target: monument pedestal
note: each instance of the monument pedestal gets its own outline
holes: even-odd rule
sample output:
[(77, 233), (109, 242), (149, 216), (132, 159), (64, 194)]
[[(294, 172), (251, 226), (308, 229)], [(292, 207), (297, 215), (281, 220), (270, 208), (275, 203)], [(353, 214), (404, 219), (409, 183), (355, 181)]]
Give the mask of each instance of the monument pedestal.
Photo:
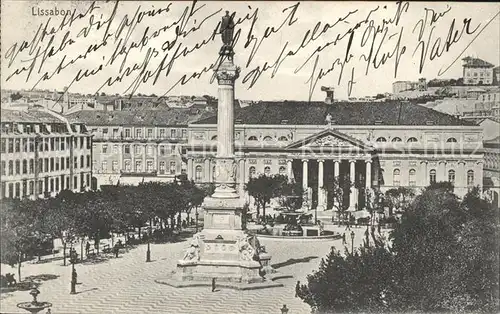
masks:
[[(273, 281), (271, 273), (275, 272), (270, 265), (270, 255), (266, 253), (259, 254), (259, 248), (258, 241), (251, 235), (246, 232), (242, 216), (243, 200), (239, 198), (219, 198), (209, 197), (205, 199), (204, 218), (204, 230), (194, 235), (182, 260), (178, 261), (176, 271), (165, 278), (157, 280), (157, 282), (177, 287), (202, 286), (210, 286), (214, 277), (218, 287), (234, 288), (243, 290), (282, 286), (282, 284)], [(261, 262), (260, 257), (263, 257), (264, 266)]]

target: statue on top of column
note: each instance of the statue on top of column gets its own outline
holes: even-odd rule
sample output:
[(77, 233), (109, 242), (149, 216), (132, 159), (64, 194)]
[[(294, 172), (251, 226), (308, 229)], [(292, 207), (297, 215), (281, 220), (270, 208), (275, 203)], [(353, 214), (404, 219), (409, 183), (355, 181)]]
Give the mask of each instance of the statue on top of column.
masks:
[(233, 47), (232, 49), (234, 30), (235, 24), (233, 20), (233, 16), (229, 15), (229, 11), (226, 11), (226, 15), (222, 17), (221, 28), (221, 36), (223, 44), (223, 45), (220, 52), (221, 55), (225, 55), (232, 56), (233, 52)]

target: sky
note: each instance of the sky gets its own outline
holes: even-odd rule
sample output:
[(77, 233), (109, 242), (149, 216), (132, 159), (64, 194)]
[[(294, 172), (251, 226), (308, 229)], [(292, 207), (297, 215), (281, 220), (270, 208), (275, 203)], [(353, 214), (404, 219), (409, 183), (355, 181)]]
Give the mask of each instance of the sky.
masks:
[[(335, 98), (370, 96), (391, 91), (393, 81), (404, 80), (459, 78), (462, 74), (461, 58), (468, 56), (478, 57), (497, 66), (500, 62), (500, 3), (404, 2), (258, 2), (248, 1), (228, 2), (216, 1), (202, 2), (177, 1), (172, 2), (148, 1), (113, 2), (67, 1), (6, 1), (1, 3), (2, 89), (62, 89), (69, 85), (69, 92), (120, 94), (136, 93), (163, 95), (217, 95), (217, 82), (212, 80), (213, 69), (209, 67), (216, 61), (222, 44), (220, 35), (213, 36), (226, 10), (233, 14), (235, 21), (234, 63), (242, 69), (235, 86), (236, 98), (251, 100), (322, 100), (326, 97), (320, 86), (335, 87)], [(192, 77), (194, 72), (204, 72), (181, 84), (179, 79)], [(64, 17), (61, 11), (75, 14)]]

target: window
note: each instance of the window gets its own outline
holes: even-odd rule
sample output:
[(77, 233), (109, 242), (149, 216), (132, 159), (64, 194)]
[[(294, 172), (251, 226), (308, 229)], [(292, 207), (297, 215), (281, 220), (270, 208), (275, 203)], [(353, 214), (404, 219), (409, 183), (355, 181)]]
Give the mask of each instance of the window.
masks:
[(467, 170), (467, 186), (469, 187), (474, 186), (474, 172), (473, 170), (469, 170), (468, 172)]
[(33, 181), (29, 181), (29, 195), (33, 195), (34, 193), (34, 183)]
[(165, 129), (160, 129), (159, 134), (160, 134), (160, 138), (165, 138)]
[(153, 138), (153, 129), (147, 129), (147, 137), (149, 138)]
[(384, 137), (380, 137), (376, 139), (376, 142), (387, 142), (386, 138)]
[(453, 170), (449, 170), (448, 173), (448, 180), (450, 183), (454, 183), (455, 181), (455, 171)]
[(436, 171), (437, 170), (434, 169), (430, 170), (429, 175), (429, 180), (430, 184), (436, 183)]
[(451, 142), (455, 143), (456, 142), (457, 142), (456, 138), (450, 137), (452, 138), (448, 138), (446, 142), (450, 143)]
[(176, 172), (176, 165), (175, 161), (171, 161), (169, 165), (169, 173), (171, 174), (175, 174)]
[(103, 144), (102, 147), (102, 153), (105, 154), (106, 154), (108, 149), (108, 145), (107, 144)]
[(182, 138), (187, 138), (187, 130), (186, 129), (182, 129)]
[(6, 175), (6, 162), (2, 160), (1, 163), (1, 173), (2, 175)]
[(103, 128), (102, 131), (103, 135), (107, 135), (108, 133), (108, 128)]
[(102, 164), (102, 168), (101, 166), (102, 172), (107, 172), (107, 161), (103, 161)]
[(271, 136), (267, 136), (263, 138), (263, 141), (272, 141), (272, 137)]
[(113, 153), (116, 154), (118, 153), (118, 145), (114, 144), (116, 145), (113, 145)]
[(250, 136), (248, 139), (248, 141), (257, 141), (258, 140), (256, 136)]
[(142, 129), (136, 129), (136, 138), (141, 138), (142, 136)]
[(135, 154), (140, 154), (141, 152), (141, 146), (140, 145), (136, 145), (135, 148)]
[(84, 168), (85, 166), (85, 158), (82, 154), (80, 157), (80, 168)]
[(125, 131), (125, 136), (126, 138), (130, 138), (131, 136), (131, 130), (128, 128), (126, 128)]
[(124, 146), (124, 153), (126, 154), (130, 154), (130, 146), (131, 145), (127, 144), (125, 145)]
[(396, 186), (400, 186), (400, 170), (398, 169), (394, 169), (393, 174), (393, 185)]
[(418, 141), (415, 137), (412, 137), (408, 138), (407, 142), (418, 142)]
[(20, 148), (21, 144), (20, 143), (20, 139), (16, 139), (14, 140), (15, 142), (15, 152), (20, 152)]
[(282, 165), (279, 169), (279, 174), (283, 175), (284, 173), (285, 175), (286, 170), (287, 169), (283, 166)]
[(74, 169), (78, 169), (78, 158), (76, 157), (74, 157), (74, 162), (73, 160), (74, 165)]
[(286, 136), (282, 136), (278, 138), (278, 141), (287, 141), (288, 140)]
[(159, 164), (159, 173), (161, 174), (165, 174), (165, 161), (161, 161)]
[(215, 181), (216, 179), (216, 166), (213, 166), (212, 169), (212, 181)]
[(409, 186), (416, 186), (416, 170), (414, 169), (410, 169), (409, 172)]
[(254, 176), (256, 172), (256, 168), (253, 166), (249, 168), (249, 173), (252, 178)]
[(147, 172), (153, 172), (154, 168), (153, 167), (153, 162), (152, 160), (148, 160), (147, 163)]
[(196, 165), (195, 172), (195, 181), (201, 181), (202, 177), (202, 168), (199, 164), (197, 167)]
[(147, 147), (147, 154), (149, 155), (153, 155), (153, 146), (149, 145)]
[(20, 174), (20, 162), (21, 161), (17, 160), (15, 162), (15, 173), (16, 175)]
[(28, 170), (28, 167), (27, 160), (23, 160), (22, 165), (22, 172), (23, 174), (27, 174)]
[(12, 159), (11, 161), (8, 162), (8, 175), (13, 175), (14, 168)]
[(60, 159), (57, 157), (55, 157), (55, 171), (59, 171), (59, 163)]
[(401, 138), (397, 137), (395, 137), (390, 141), (393, 142), (401, 142), (402, 141)]
[(44, 158), (44, 163), (43, 161), (44, 167), (44, 172), (48, 172), (49, 170), (49, 160), (48, 158)]
[(1, 141), (1, 153), (6, 153), (7, 151), (7, 140), (4, 138), (2, 138)]
[(86, 164), (87, 168), (90, 168), (91, 160), (91, 156), (89, 155), (88, 154), (86, 158), (87, 160)]
[[(28, 151), (27, 150), (27, 139), (25, 138), (23, 138), (22, 141), (21, 151), (24, 152)], [(58, 138), (55, 139), (58, 140)]]
[[(31, 159), (29, 161), (29, 172), (30, 174), (34, 173), (34, 161), (35, 160)], [(3, 170), (2, 172), (4, 172)]]
[(176, 133), (176, 129), (171, 129), (171, 138), (176, 138), (177, 137)]
[(159, 154), (160, 156), (164, 156), (166, 152), (165, 151), (165, 145), (164, 147), (163, 145), (159, 147)]
[(117, 162), (116, 160), (112, 162), (112, 171), (114, 172), (118, 172), (118, 160)]
[(113, 131), (113, 138), (116, 138), (114, 139), (118, 138), (118, 134), (119, 130), (118, 128), (114, 128)]
[(135, 167), (135, 171), (138, 172), (142, 172), (142, 161), (136, 161)]
[(131, 161), (129, 160), (125, 160), (124, 162), (125, 166), (125, 170), (126, 172), (130, 172), (131, 170)]
[(65, 150), (65, 139), (63, 138), (61, 138), (60, 144), (60, 148), (61, 150)]

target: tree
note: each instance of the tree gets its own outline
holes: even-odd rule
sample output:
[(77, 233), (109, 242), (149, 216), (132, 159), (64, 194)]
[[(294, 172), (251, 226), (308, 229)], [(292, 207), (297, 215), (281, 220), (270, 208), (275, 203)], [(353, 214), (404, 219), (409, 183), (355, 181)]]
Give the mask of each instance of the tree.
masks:
[(15, 92), (17, 93), (13, 93), (11, 96), (11, 100), (14, 101), (15, 101), (23, 97), (19, 92)]
[(294, 182), (284, 182), (280, 188), (279, 199), (280, 206), (284, 207), (289, 211), (293, 211), (301, 208), (303, 201), (303, 188), (301, 184), (293, 181)]
[(300, 287), (298, 296), (318, 313), (354, 312), (499, 312), (499, 280), (498, 273), (500, 250), (498, 244), (500, 230), (498, 221), (499, 209), (480, 197), (478, 189), (473, 189), (461, 201), (452, 191), (447, 184), (436, 184), (427, 188), (409, 204), (405, 206), (401, 221), (390, 235), (392, 247), (385, 247), (379, 239), (371, 246), (366, 245), (352, 254), (347, 252), (343, 255), (333, 250), (320, 265), (319, 270), (307, 277), (308, 282)]
[(393, 209), (400, 209), (406, 206), (412, 199), (416, 195), (413, 189), (406, 187), (397, 187), (399, 188), (394, 188), (387, 190), (385, 194), (386, 198), (385, 199), (389, 206), (391, 213)]
[(286, 176), (278, 174), (270, 176), (271, 175), (262, 174), (257, 177), (251, 177), (245, 188), (248, 192), (250, 196), (254, 197), (255, 200), (258, 205), (257, 210), (257, 217), (259, 217), (259, 207), (262, 208), (262, 214), (265, 218), (266, 214), (265, 211), (266, 205), (270, 203), (271, 199), (279, 195), (283, 184), (287, 182), (288, 178)]

